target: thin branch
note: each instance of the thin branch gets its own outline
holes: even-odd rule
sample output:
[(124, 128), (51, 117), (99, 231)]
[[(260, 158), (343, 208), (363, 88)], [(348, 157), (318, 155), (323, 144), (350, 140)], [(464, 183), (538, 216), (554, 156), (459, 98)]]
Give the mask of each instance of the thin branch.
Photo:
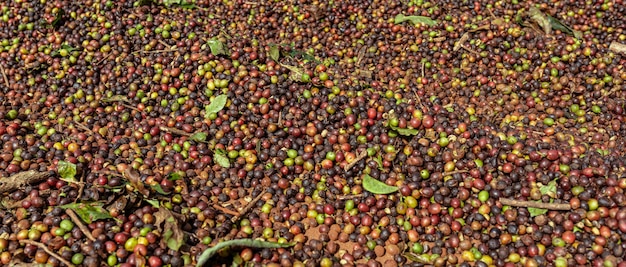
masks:
[(19, 243), (34, 245), (40, 248), (50, 255), (58, 260), (62, 263), (69, 267), (73, 267), (76, 265), (74, 265), (70, 262), (66, 260), (62, 257), (49, 249), (48, 248), (47, 246), (39, 242), (34, 241), (26, 239), (18, 241), (21, 242)]
[(90, 135), (94, 135), (94, 132), (85, 125), (79, 122), (73, 121), (72, 120), (73, 125), (74, 123), (76, 127), (80, 128), (85, 131), (87, 131)]
[(168, 48), (171, 46), (162, 40), (159, 40), (157, 41), (161, 44), (165, 46), (164, 47)]
[(337, 196), (336, 199), (339, 200), (345, 200), (358, 198), (364, 196), (364, 194), (357, 194), (355, 195), (349, 195)]
[(480, 53), (478, 53), (478, 52), (471, 49), (472, 48), (467, 47), (464, 45), (460, 45), (460, 47), (470, 52), (475, 54), (476, 55), (480, 55)]
[(236, 222), (238, 221), (240, 217), (248, 213), (262, 197), (266, 192), (266, 190), (264, 190), (256, 197), (247, 204), (244, 208), (239, 211), (239, 214), (231, 218), (231, 222), (235, 223)]
[(80, 218), (78, 217), (74, 211), (70, 209), (66, 209), (65, 211), (71, 219), (79, 228), (85, 235), (89, 240), (94, 241), (96, 240), (88, 229), (82, 222)]
[(119, 104), (125, 107), (140, 113), (143, 112), (137, 108), (130, 105), (123, 103), (121, 103)]
[(164, 49), (162, 50), (144, 51), (143, 50), (139, 51), (132, 52), (132, 54), (145, 53), (145, 54), (156, 53), (163, 53), (179, 51), (176, 49)]
[(161, 131), (168, 132), (179, 135), (184, 136), (191, 136), (192, 134), (186, 132), (175, 128), (163, 126), (159, 126), (159, 128)]
[(534, 201), (527, 201), (517, 200), (506, 198), (500, 198), (500, 202), (504, 205), (519, 207), (534, 208), (539, 208), (551, 210), (571, 210), (571, 208), (570, 204), (560, 203), (546, 203)]
[(97, 62), (96, 62), (95, 66), (97, 66), (101, 64), (101, 63), (109, 58), (113, 55), (113, 53), (109, 53), (108, 55)]
[(212, 207), (225, 213), (230, 215), (235, 216), (239, 215), (239, 213), (237, 212), (224, 207), (217, 203), (215, 203)]
[(454, 170), (456, 171), (444, 172), (442, 173), (442, 177), (448, 176), (451, 175), (465, 173), (470, 172), (467, 170)]
[(361, 160), (367, 156), (367, 151), (365, 150), (363, 150), (354, 160), (346, 165), (345, 164), (344, 171), (348, 171), (349, 170)]
[(4, 80), (7, 87), (8, 90), (10, 88), (10, 84), (8, 79), (4, 68), (2, 64), (0, 64), (0, 70)]

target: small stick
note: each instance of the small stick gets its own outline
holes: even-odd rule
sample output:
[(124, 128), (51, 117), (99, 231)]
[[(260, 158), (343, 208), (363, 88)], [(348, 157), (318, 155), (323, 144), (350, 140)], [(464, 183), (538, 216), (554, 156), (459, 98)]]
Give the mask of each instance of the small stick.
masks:
[(500, 202), (504, 205), (519, 207), (524, 207), (539, 208), (553, 210), (571, 210), (571, 208), (570, 204), (560, 203), (547, 203), (532, 201), (527, 201), (517, 200), (506, 198), (500, 198)]
[(113, 55), (113, 53), (109, 53), (109, 55), (108, 55), (97, 62), (95, 65), (96, 66), (100, 65), (102, 62), (106, 60)]
[(161, 53), (174, 52), (179, 50), (177, 49), (162, 49), (164, 50), (160, 50), (144, 51), (144, 50), (132, 52), (132, 54), (136, 54), (143, 53), (147, 54), (154, 53)]
[(228, 209), (216, 203), (216, 204), (213, 205), (214, 208), (223, 212), (227, 214), (235, 216), (239, 215), (239, 213), (235, 211)]
[(107, 171), (92, 171), (93, 173), (98, 174), (108, 175), (121, 178), (124, 178), (124, 176), (120, 174)]
[(265, 194), (266, 190), (264, 190), (256, 197), (247, 204), (244, 208), (239, 211), (239, 214), (238, 214), (231, 218), (231, 222), (235, 223), (236, 222), (240, 219), (239, 218), (249, 212), (249, 211), (262, 197)]
[(353, 161), (349, 163), (344, 167), (344, 171), (348, 171), (349, 170), (361, 160), (367, 156), (367, 151), (365, 150), (363, 150)]
[(174, 128), (163, 126), (159, 126), (159, 128), (161, 131), (170, 132), (174, 134), (180, 135), (183, 136), (191, 136), (191, 134), (181, 130)]
[(0, 64), (0, 70), (2, 74), (4, 80), (7, 87), (8, 90), (10, 88), (10, 84), (8, 79), (4, 68), (2, 64)]
[(66, 209), (65, 211), (71, 219), (79, 228), (85, 235), (89, 240), (94, 241), (96, 240), (88, 229), (82, 222), (80, 218), (75, 214), (73, 210), (69, 209)]
[(125, 107), (138, 112), (141, 113), (142, 111), (138, 109), (137, 108), (130, 105), (123, 103), (121, 103), (119, 104)]
[(339, 196), (335, 198), (338, 200), (346, 200), (351, 199), (358, 198), (363, 196), (363, 194), (359, 194), (355, 195), (349, 195)]
[(79, 187), (79, 191), (77, 196), (73, 203), (75, 203), (81, 198), (84, 191), (85, 184), (84, 181), (84, 175), (81, 175), (81, 177), (79, 183), (78, 182)]
[(168, 48), (171, 46), (165, 42), (161, 40), (158, 40), (159, 43), (163, 45), (164, 45), (164, 47)]
[(26, 171), (18, 173), (6, 178), (0, 178), (0, 193), (11, 192), (14, 190), (26, 185), (30, 185), (41, 182), (54, 175), (56, 173), (52, 171), (45, 172), (41, 172), (34, 170), (29, 170), (31, 171)]
[(86, 131), (92, 135), (95, 133), (85, 125), (79, 122), (73, 121), (71, 122), (74, 123), (77, 127), (82, 129)]
[(34, 241), (26, 239), (18, 241), (21, 242), (19, 243), (34, 245), (40, 248), (50, 255), (58, 260), (62, 263), (69, 267), (73, 267), (76, 266), (66, 260), (62, 257), (49, 249), (48, 248), (47, 246), (39, 242)]
[(460, 47), (468, 51), (477, 55), (480, 55), (480, 53), (478, 53), (478, 52), (471, 49), (472, 48), (467, 47), (464, 45), (460, 45)]
[(467, 170), (455, 170), (457, 171), (444, 172), (442, 173), (442, 177), (444, 177), (450, 175), (465, 173), (470, 172)]

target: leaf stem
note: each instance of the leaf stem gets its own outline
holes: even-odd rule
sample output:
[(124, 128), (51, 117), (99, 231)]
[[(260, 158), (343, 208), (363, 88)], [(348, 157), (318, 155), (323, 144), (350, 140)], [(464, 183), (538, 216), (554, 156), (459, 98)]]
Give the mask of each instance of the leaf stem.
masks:
[(517, 200), (506, 198), (500, 198), (500, 203), (503, 205), (513, 206), (518, 207), (535, 208), (539, 208), (551, 210), (571, 210), (571, 208), (570, 204), (560, 203), (547, 203), (532, 201), (527, 201)]
[(47, 246), (39, 242), (34, 241), (26, 239), (18, 241), (20, 242), (20, 243), (33, 245), (38, 247), (42, 249), (42, 250), (58, 260), (65, 265), (69, 267), (73, 267), (76, 265), (74, 265), (70, 262), (66, 260), (62, 257), (49, 249), (48, 248)]
[(76, 214), (73, 210), (68, 208), (65, 211), (71, 219), (79, 228), (85, 235), (89, 240), (94, 241), (96, 240), (91, 233), (87, 227), (83, 224), (81, 220)]

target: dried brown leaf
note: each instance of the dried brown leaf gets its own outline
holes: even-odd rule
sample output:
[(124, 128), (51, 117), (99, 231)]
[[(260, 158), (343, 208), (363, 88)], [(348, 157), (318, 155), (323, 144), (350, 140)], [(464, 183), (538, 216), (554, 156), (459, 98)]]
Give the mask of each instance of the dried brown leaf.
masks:
[(129, 183), (140, 193), (145, 196), (148, 196), (150, 192), (145, 186), (138, 171), (132, 168), (127, 168), (124, 172), (123, 174), (126, 179), (128, 179)]
[(182, 245), (184, 241), (184, 234), (178, 223), (176, 217), (173, 212), (164, 207), (160, 207), (158, 211), (154, 214), (155, 218), (155, 225), (160, 229), (163, 234), (163, 239), (161, 240), (161, 244), (173, 250), (178, 250)]
[(614, 41), (610, 43), (609, 50), (612, 51), (619, 53), (622, 53), (626, 54), (626, 44), (622, 44)]

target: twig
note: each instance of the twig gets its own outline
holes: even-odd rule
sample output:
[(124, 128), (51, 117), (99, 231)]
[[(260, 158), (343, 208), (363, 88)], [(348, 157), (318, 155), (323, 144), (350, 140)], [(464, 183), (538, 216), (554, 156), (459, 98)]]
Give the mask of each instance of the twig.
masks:
[(469, 39), (469, 32), (465, 32), (455, 44), (453, 48), (453, 51), (456, 51), (462, 47), (465, 42)]
[(248, 213), (254, 206), (262, 197), (265, 194), (266, 190), (264, 190), (256, 197), (247, 204), (244, 208), (239, 211), (239, 214), (238, 214), (231, 218), (231, 222), (235, 223), (236, 222), (238, 221), (240, 217)]
[(15, 174), (7, 178), (0, 178), (0, 193), (11, 192), (25, 185), (38, 183), (45, 180), (49, 177), (54, 175), (56, 173), (52, 171), (45, 172), (41, 172), (33, 170), (29, 170), (31, 171), (26, 171)]
[(551, 210), (571, 210), (571, 208), (570, 204), (560, 203), (547, 203), (532, 201), (527, 201), (517, 200), (506, 198), (500, 198), (500, 203), (504, 205), (519, 207), (524, 207), (539, 208)]
[(460, 47), (468, 51), (477, 55), (480, 55), (480, 53), (478, 53), (478, 52), (471, 49), (472, 48), (467, 47), (464, 45), (460, 45)]
[(183, 136), (191, 136), (191, 134), (181, 130), (174, 128), (163, 126), (159, 126), (159, 128), (161, 131), (170, 132), (174, 134), (180, 135)]
[(421, 76), (422, 78), (425, 77), (425, 62), (422, 62), (421, 70), (422, 70)]
[(58, 260), (62, 263), (69, 267), (73, 267), (76, 265), (74, 265), (70, 262), (69, 262), (59, 255), (52, 251), (45, 245), (39, 242), (34, 241), (26, 239), (18, 241), (21, 242), (19, 243), (34, 245), (40, 248), (50, 255)]
[(138, 109), (137, 108), (124, 103), (120, 103), (120, 105), (121, 105), (132, 110), (136, 111), (141, 113), (142, 111)]
[(81, 175), (79, 183), (78, 182), (79, 187), (77, 196), (73, 203), (75, 203), (81, 198), (84, 191), (85, 186), (84, 179), (84, 175), (85, 174)]
[(7, 91), (10, 87), (10, 84), (8, 79), (4, 68), (2, 64), (0, 64), (0, 70), (2, 74), (4, 80), (7, 87)]
[(92, 173), (98, 174), (109, 175), (115, 177), (124, 178), (124, 176), (120, 174), (108, 171), (92, 171)]
[(158, 40), (159, 43), (163, 45), (165, 46), (163, 47), (170, 48), (170, 45), (165, 42), (162, 40)]
[(444, 172), (442, 173), (442, 177), (443, 177), (456, 174), (465, 173), (470, 172), (467, 170), (455, 170), (457, 171)]
[(114, 54), (115, 53), (109, 53), (108, 55), (97, 62), (96, 62), (95, 66), (97, 66), (101, 64), (102, 62), (106, 60)]
[(354, 160), (346, 165), (345, 164), (344, 171), (348, 171), (349, 170), (361, 160), (367, 156), (367, 151), (365, 150), (363, 150)]
[(80, 218), (76, 215), (74, 211), (70, 209), (66, 209), (65, 211), (71, 219), (79, 228), (85, 235), (89, 240), (94, 241), (96, 240), (88, 229), (82, 222)]
[(94, 132), (85, 125), (79, 122), (73, 121), (71, 122), (74, 123), (76, 127), (83, 129), (81, 130), (87, 131), (90, 135), (94, 135)]
[(174, 52), (178, 50), (176, 49), (165, 49), (161, 50), (145, 51), (136, 51), (131, 53), (133, 54), (144, 53), (148, 54), (153, 53), (159, 53)]
[(223, 212), (227, 214), (235, 216), (239, 215), (239, 213), (235, 211), (228, 209), (224, 207), (223, 207), (217, 203), (216, 202), (213, 206), (214, 208)]
[[(608, 91), (607, 91), (601, 96), (606, 97), (607, 97), (621, 90), (621, 88), (617, 86), (615, 86), (615, 87)], [(626, 50), (626, 45), (625, 48)]]
[(364, 194), (357, 194), (355, 195), (349, 195), (337, 196), (336, 199), (339, 200), (345, 200), (357, 198), (364, 196)]

